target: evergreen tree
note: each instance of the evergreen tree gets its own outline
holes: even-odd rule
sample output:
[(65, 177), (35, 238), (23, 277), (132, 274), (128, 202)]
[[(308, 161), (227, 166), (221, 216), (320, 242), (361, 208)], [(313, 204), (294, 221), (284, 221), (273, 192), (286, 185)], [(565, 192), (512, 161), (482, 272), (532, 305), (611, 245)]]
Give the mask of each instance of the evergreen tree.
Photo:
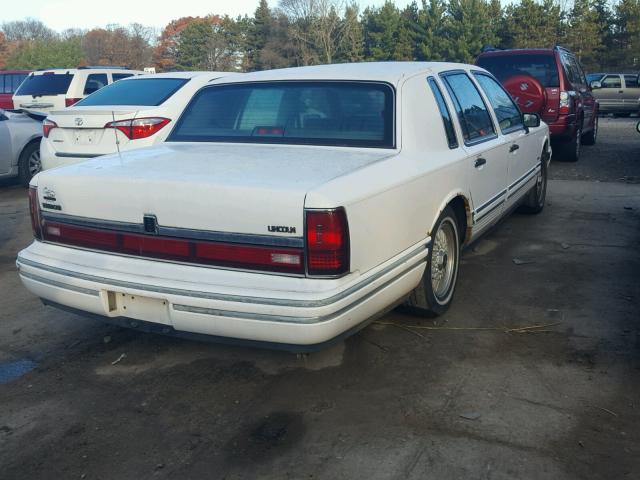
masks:
[(6, 68), (11, 69), (33, 69), (56, 68), (74, 68), (83, 63), (84, 57), (79, 37), (65, 40), (34, 40), (21, 42), (9, 55), (6, 62)]
[[(618, 68), (627, 71), (637, 71), (640, 67), (640, 0), (622, 0), (614, 6), (614, 28), (613, 39), (615, 47), (614, 51), (619, 52), (617, 58), (618, 64)], [(613, 52), (607, 52), (608, 55)]]
[(435, 61), (440, 61), (445, 60), (446, 50), (446, 43), (444, 35), (446, 10), (446, 6), (443, 0), (422, 0), (422, 8), (419, 12), (417, 47), (416, 57), (418, 60)]
[(598, 69), (598, 57), (603, 47), (601, 35), (602, 26), (599, 22), (599, 16), (592, 4), (592, 0), (575, 0), (574, 5), (568, 16), (567, 34), (565, 40), (566, 44), (578, 57), (584, 68), (589, 69)]
[(448, 7), (448, 15), (445, 23), (446, 51), (446, 60), (468, 63), (472, 63), (485, 45), (495, 45), (497, 38), (492, 29), (492, 23), (488, 3), (484, 0), (450, 0)]
[(405, 60), (410, 59), (413, 48), (410, 37), (407, 32), (405, 23), (400, 12), (393, 2), (388, 0), (383, 6), (377, 9), (369, 7), (364, 11), (363, 18), (365, 59), (370, 60), (380, 61), (391, 60)]
[(500, 32), (501, 40), (501, 46), (505, 48), (550, 48), (560, 43), (563, 26), (563, 14), (559, 5), (552, 0), (545, 0), (541, 3), (531, 0), (521, 0), (519, 4), (513, 4), (506, 7)]
[(273, 19), (271, 11), (266, 0), (261, 0), (256, 10), (248, 30), (247, 41), (247, 70), (261, 70), (265, 67), (261, 58), (261, 53), (267, 44), (269, 39), (270, 33), (272, 29)]

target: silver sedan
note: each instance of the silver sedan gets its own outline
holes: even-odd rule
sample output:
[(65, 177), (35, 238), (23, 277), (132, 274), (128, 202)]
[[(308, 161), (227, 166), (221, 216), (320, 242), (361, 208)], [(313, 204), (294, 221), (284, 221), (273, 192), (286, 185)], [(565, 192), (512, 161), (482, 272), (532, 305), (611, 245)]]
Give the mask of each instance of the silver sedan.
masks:
[(40, 143), (42, 136), (42, 121), (39, 116), (11, 111), (0, 110), (0, 179), (17, 176), (20, 182), (26, 186), (34, 175), (41, 170), (40, 158)]

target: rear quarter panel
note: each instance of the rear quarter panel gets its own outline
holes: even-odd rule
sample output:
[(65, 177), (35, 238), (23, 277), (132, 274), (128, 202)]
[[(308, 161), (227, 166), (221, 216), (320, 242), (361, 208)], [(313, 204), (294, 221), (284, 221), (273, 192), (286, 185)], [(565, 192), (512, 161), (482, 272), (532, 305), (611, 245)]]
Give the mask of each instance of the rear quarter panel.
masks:
[(467, 196), (466, 176), (464, 168), (464, 153), (461, 148), (450, 150), (446, 142), (445, 132), (438, 109), (427, 82), (427, 74), (408, 79), (398, 88), (397, 109), (397, 139), (398, 147), (396, 155), (333, 180), (308, 193), (305, 204), (306, 208), (326, 208), (342, 206), (346, 208), (349, 223), (351, 247), (351, 270), (363, 273), (383, 263), (429, 237), (432, 229), (441, 212), (452, 198), (459, 195)]

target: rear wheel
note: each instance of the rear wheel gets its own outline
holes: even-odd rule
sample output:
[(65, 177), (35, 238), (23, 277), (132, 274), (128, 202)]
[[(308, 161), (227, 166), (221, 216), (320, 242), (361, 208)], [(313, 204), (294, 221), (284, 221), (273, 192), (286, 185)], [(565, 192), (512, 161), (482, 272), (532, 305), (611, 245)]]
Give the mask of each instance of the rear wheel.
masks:
[(18, 167), (19, 167), (18, 179), (23, 186), (28, 186), (31, 178), (41, 171), (40, 148), (40, 141), (29, 143), (26, 147), (25, 147), (20, 156)]
[(593, 145), (595, 144), (597, 140), (598, 126), (598, 116), (594, 117), (594, 122), (593, 129), (588, 133), (584, 135), (582, 139), (582, 143), (586, 145)]
[(560, 157), (564, 160), (570, 162), (576, 162), (578, 161), (581, 149), (582, 131), (582, 127), (577, 127), (573, 137), (567, 142), (563, 144), (559, 145)]
[(548, 154), (545, 149), (541, 157), (541, 170), (536, 180), (536, 184), (529, 192), (520, 208), (521, 213), (535, 214), (540, 213), (543, 209), (545, 204), (547, 188), (547, 166)]
[(447, 207), (440, 216), (433, 231), (431, 245), (427, 259), (426, 269), (420, 284), (412, 293), (406, 305), (412, 310), (418, 313), (434, 316), (440, 315), (446, 312), (452, 301), (457, 280), (460, 249), (459, 224), (455, 213), (451, 207)]

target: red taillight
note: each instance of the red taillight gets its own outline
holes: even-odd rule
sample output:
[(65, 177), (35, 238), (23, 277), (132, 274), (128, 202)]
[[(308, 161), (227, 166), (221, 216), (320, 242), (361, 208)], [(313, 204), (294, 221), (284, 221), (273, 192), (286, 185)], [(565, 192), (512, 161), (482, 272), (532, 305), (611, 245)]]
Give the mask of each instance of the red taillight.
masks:
[(38, 198), (37, 187), (29, 187), (29, 206), (31, 219), (31, 223), (34, 236), (37, 239), (42, 239), (40, 212), (39, 202)]
[(304, 274), (303, 253), (302, 248), (291, 248), (225, 243), (146, 235), (80, 226), (56, 222), (44, 221), (43, 238), (52, 242), (80, 247), (139, 256), (234, 268), (239, 268), (297, 274)]
[(132, 119), (110, 122), (105, 125), (105, 128), (113, 128), (117, 129), (126, 135), (130, 139), (137, 139), (146, 138), (155, 134), (171, 121), (170, 119), (159, 117), (152, 118), (148, 118)]
[(68, 107), (69, 107), (83, 99), (81, 98), (65, 98), (65, 106)]
[(43, 132), (43, 136), (47, 139), (51, 130), (58, 127), (56, 123), (48, 119), (46, 119), (42, 122)]
[(348, 224), (345, 210), (341, 208), (331, 210), (306, 210), (307, 274), (312, 275), (339, 275), (349, 271), (350, 255)]

